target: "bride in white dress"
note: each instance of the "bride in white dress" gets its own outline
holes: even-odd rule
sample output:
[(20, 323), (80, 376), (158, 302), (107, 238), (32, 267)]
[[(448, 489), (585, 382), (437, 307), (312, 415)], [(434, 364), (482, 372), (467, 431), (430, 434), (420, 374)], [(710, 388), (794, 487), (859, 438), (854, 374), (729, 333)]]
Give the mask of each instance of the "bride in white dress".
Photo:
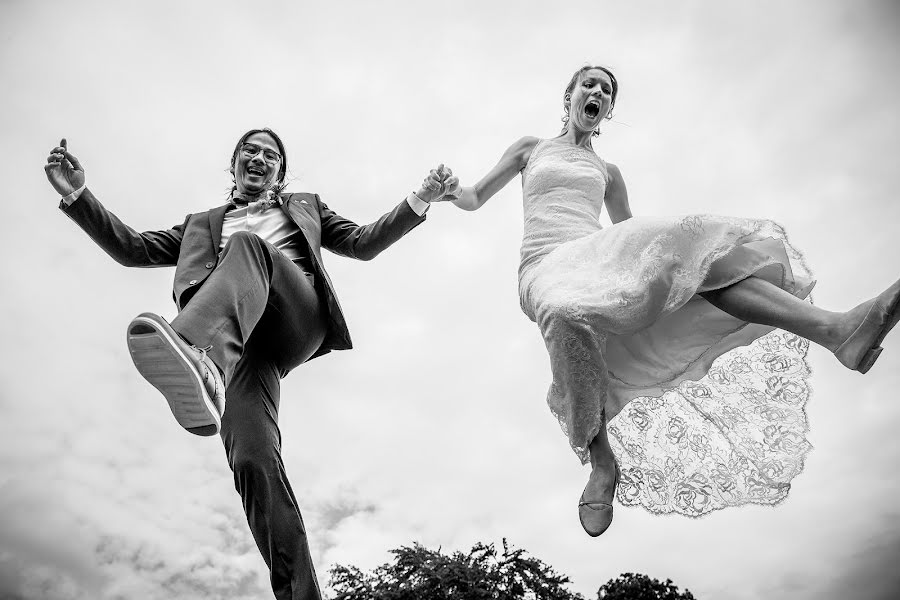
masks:
[[(900, 280), (878, 296), (846, 312), (829, 312), (807, 302), (813, 283), (800, 254), (789, 244), (782, 227), (770, 221), (701, 215), (678, 217), (633, 217), (620, 169), (595, 155), (590, 141), (615, 104), (619, 83), (606, 67), (584, 67), (574, 74), (564, 94), (565, 126), (556, 139), (521, 138), (504, 153), (498, 164), (473, 187), (460, 187), (456, 177), (444, 170), (447, 199), (463, 210), (476, 210), (521, 172), (525, 218), (519, 277), (521, 308), (539, 326), (548, 350), (553, 379), (547, 400), (580, 460), (593, 466), (578, 506), (582, 527), (592, 536), (600, 535), (612, 523), (612, 498), (656, 512), (698, 516), (715, 509), (748, 503), (775, 504), (784, 499), (809, 447), (804, 406), (808, 396), (807, 339), (830, 349), (844, 366), (865, 374), (880, 354), (882, 340), (899, 319)], [(614, 226), (603, 228), (597, 221), (604, 203)]]

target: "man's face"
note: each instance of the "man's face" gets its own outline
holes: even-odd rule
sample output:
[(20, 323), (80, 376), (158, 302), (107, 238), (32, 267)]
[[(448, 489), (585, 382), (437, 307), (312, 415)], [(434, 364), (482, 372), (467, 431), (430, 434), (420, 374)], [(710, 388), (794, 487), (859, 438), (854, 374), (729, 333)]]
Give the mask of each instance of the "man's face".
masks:
[(276, 182), (283, 159), (279, 152), (277, 144), (270, 134), (259, 132), (251, 135), (243, 142), (238, 150), (233, 167), (235, 183), (238, 191), (245, 194), (254, 195), (270, 188)]

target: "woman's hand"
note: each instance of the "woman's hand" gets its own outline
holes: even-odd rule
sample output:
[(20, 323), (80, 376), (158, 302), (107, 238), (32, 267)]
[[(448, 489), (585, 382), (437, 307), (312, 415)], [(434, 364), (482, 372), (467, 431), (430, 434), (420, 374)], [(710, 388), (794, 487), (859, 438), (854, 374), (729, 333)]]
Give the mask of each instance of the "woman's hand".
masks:
[(427, 202), (448, 201), (452, 201), (458, 196), (460, 187), (458, 179), (453, 175), (451, 170), (440, 164), (436, 169), (432, 169), (423, 182), (419, 190), (415, 192), (420, 199)]
[(461, 193), (462, 189), (458, 179), (449, 168), (444, 168), (443, 171), (444, 175), (443, 184), (443, 195), (436, 201), (452, 201), (457, 200)]
[(85, 173), (78, 159), (68, 152), (66, 141), (63, 137), (59, 146), (52, 149), (47, 159), (45, 170), (48, 180), (55, 190), (62, 196), (67, 196), (83, 186), (85, 182)]

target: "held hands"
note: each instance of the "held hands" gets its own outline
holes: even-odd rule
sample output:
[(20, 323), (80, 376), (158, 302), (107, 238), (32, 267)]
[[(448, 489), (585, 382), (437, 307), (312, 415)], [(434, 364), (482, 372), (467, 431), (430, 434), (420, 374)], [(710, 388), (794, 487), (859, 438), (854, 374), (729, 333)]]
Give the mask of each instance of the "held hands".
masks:
[(458, 178), (452, 174), (452, 170), (441, 164), (436, 169), (432, 169), (423, 182), (420, 189), (414, 193), (422, 200), (428, 202), (451, 201), (457, 199), (461, 192), (461, 188)]
[(84, 185), (85, 181), (84, 169), (76, 158), (68, 152), (66, 141), (63, 137), (59, 146), (52, 149), (47, 159), (45, 170), (48, 180), (55, 190), (62, 196), (67, 196)]

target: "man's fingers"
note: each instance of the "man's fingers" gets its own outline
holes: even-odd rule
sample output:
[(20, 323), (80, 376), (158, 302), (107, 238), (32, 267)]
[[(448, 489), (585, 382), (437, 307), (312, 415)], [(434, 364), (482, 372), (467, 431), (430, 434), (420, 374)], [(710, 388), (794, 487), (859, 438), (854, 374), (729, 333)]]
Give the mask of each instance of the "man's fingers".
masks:
[(65, 150), (67, 147), (67, 142), (65, 138), (62, 138), (60, 144), (61, 147)]
[(448, 166), (447, 168), (442, 162), (436, 169), (432, 170), (432, 173), (436, 174), (439, 180), (446, 181), (448, 177), (452, 176), (452, 171)]
[(77, 158), (76, 158), (66, 150), (64, 153), (65, 158), (72, 164), (75, 169), (79, 170), (83, 170), (81, 165)]

